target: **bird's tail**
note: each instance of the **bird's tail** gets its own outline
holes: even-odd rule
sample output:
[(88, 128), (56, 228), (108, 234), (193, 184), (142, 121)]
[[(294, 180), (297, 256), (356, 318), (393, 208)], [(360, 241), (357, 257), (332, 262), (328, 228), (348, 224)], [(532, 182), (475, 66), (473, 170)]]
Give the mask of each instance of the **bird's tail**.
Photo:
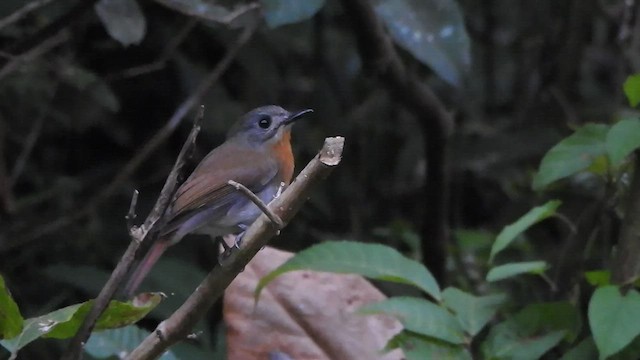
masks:
[(159, 238), (151, 247), (143, 259), (138, 265), (132, 274), (125, 288), (125, 294), (128, 298), (132, 297), (137, 289), (160, 257), (170, 245), (170, 242)]

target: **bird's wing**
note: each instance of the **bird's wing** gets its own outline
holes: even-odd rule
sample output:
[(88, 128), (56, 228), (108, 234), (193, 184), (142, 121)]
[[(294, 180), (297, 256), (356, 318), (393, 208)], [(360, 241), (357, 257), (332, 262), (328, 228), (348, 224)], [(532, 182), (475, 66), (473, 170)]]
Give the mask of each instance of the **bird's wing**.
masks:
[(272, 182), (276, 176), (279, 168), (275, 159), (258, 150), (238, 146), (232, 143), (225, 143), (208, 154), (189, 177), (177, 191), (170, 212), (170, 219), (175, 219), (206, 206), (223, 207), (231, 203), (236, 199), (244, 196), (233, 187), (227, 184), (228, 180), (233, 180), (242, 184), (255, 193), (259, 192)]

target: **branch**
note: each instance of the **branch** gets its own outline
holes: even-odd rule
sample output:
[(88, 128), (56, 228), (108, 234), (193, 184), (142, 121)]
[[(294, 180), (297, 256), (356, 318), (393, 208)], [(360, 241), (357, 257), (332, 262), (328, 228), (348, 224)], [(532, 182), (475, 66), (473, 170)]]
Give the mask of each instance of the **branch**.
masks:
[[(212, 270), (180, 308), (167, 319), (159, 324), (155, 332), (148, 336), (127, 358), (128, 360), (154, 359), (158, 357), (171, 345), (185, 338), (198, 321), (206, 314), (208, 309), (220, 298), (225, 289), (255, 255), (278, 231), (273, 227), (269, 218), (263, 214), (248, 228), (244, 235), (242, 244), (225, 266), (216, 266)], [(281, 218), (285, 224), (289, 222), (307, 199), (312, 189), (340, 163), (345, 138), (340, 137), (326, 138), (323, 148), (319, 154), (303, 169), (296, 179), (281, 195), (269, 204), (269, 208)]]
[(342, 0), (342, 4), (353, 26), (353, 30), (356, 35), (361, 58), (365, 66), (377, 75), (397, 101), (403, 104), (420, 120), (426, 142), (427, 173), (425, 187), (426, 198), (424, 203), (429, 204), (426, 208), (422, 233), (422, 257), (441, 284), (445, 274), (445, 246), (448, 237), (449, 193), (448, 164), (448, 141), (454, 125), (453, 120), (441, 101), (417, 74), (408, 70), (401, 60), (383, 26), (374, 11), (369, 0)]
[(28, 3), (21, 8), (9, 15), (1, 19), (0, 20), (0, 29), (1, 29), (19, 20), (26, 15), (31, 12), (47, 4), (53, 0), (36, 0)]
[(621, 285), (630, 285), (637, 279), (640, 272), (640, 151), (635, 151), (635, 157), (634, 172), (629, 191), (628, 202), (626, 208), (623, 222), (621, 227), (619, 239), (612, 270), (612, 282)]
[(101, 191), (87, 201), (87, 205), (30, 231), (23, 229), (24, 236), (6, 237), (16, 239), (0, 245), (0, 252), (22, 245), (40, 238), (44, 235), (54, 232), (79, 220), (91, 213), (104, 201), (112, 195), (137, 169), (175, 130), (189, 112), (203, 97), (210, 88), (228, 68), (237, 55), (242, 46), (248, 42), (255, 30), (255, 26), (248, 26), (241, 34), (235, 43), (230, 47), (225, 55), (210, 73), (208, 73), (195, 90), (176, 110), (172, 116), (167, 122), (123, 168), (121, 172)]
[(254, 193), (249, 189), (242, 184), (232, 180), (228, 180), (228, 184), (232, 186), (255, 204), (271, 221), (272, 223), (278, 227), (278, 229), (283, 229), (284, 225), (283, 221), (276, 214), (272, 212), (264, 202)]
[[(202, 106), (196, 117), (188, 139), (184, 144), (153, 208), (142, 226), (129, 228), (132, 241), (106, 283), (95, 300), (89, 312), (85, 318), (80, 328), (71, 341), (61, 359), (68, 360), (81, 359), (84, 345), (90, 336), (97, 320), (104, 311), (125, 277), (130, 271), (138, 249), (153, 227), (165, 212), (176, 190), (177, 183), (186, 159), (195, 146), (196, 138), (200, 130), (200, 123), (202, 119), (204, 110)], [(137, 189), (133, 195), (129, 211), (126, 217), (129, 224), (135, 216), (135, 210), (138, 194)]]

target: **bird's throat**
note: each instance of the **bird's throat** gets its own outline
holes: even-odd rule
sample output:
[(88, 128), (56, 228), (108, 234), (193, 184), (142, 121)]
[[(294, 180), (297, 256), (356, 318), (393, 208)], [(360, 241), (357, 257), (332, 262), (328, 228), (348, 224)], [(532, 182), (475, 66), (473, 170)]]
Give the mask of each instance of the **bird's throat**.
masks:
[(272, 154), (277, 158), (280, 168), (280, 176), (287, 185), (290, 183), (293, 174), (294, 168), (294, 160), (290, 140), (291, 142), (291, 134), (290, 130), (286, 129), (283, 133), (280, 139), (272, 145)]

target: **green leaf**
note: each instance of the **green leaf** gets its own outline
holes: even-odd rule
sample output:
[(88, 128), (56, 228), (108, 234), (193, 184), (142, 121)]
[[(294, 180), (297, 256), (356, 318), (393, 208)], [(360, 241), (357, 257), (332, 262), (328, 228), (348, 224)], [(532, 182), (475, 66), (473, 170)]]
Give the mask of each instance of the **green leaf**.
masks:
[(135, 0), (100, 0), (95, 5), (95, 11), (108, 34), (124, 46), (140, 43), (144, 37), (146, 32), (146, 20), (142, 11), (138, 4)]
[(534, 274), (541, 274), (549, 267), (545, 261), (532, 261), (528, 262), (511, 263), (494, 267), (487, 273), (486, 279), (488, 282), (492, 282), (501, 280), (525, 273)]
[(13, 299), (5, 283), (4, 279), (0, 274), (0, 339), (9, 339), (15, 337), (22, 331), (24, 320), (17, 305)]
[(468, 350), (461, 346), (451, 344), (444, 342), (409, 331), (402, 331), (387, 342), (386, 350), (391, 350), (397, 348), (402, 348), (406, 360), (442, 359), (471, 360), (472, 357)]
[(442, 295), (445, 306), (454, 311), (456, 317), (463, 328), (469, 335), (474, 336), (478, 334), (482, 329), (495, 315), (500, 305), (504, 303), (505, 299), (505, 295), (492, 295), (477, 297), (462, 291), (456, 288), (450, 287), (443, 291)]
[(606, 138), (606, 149), (612, 165), (615, 166), (619, 166), (628, 155), (640, 147), (640, 119), (624, 119), (613, 125), (609, 131)]
[[(93, 299), (84, 303), (69, 306), (39, 317), (27, 319), (21, 334), (11, 340), (0, 341), (3, 346), (13, 353), (40, 337), (58, 338), (60, 339), (72, 337), (77, 331), (93, 303)], [(95, 330), (114, 328), (128, 325), (141, 319), (159, 303), (162, 297), (158, 294), (146, 293), (138, 296), (129, 302), (112, 301), (96, 323)]]
[(396, 317), (403, 325), (405, 329), (427, 336), (432, 337), (453, 344), (461, 344), (465, 342), (465, 338), (461, 327), (455, 317), (444, 308), (426, 300), (420, 298), (408, 297), (393, 297), (377, 303), (368, 304), (360, 308), (358, 312), (364, 314), (378, 314), (382, 313)]
[(596, 289), (589, 303), (588, 314), (589, 321), (594, 340), (600, 353), (600, 358), (603, 359), (620, 351), (630, 344), (634, 338), (640, 334), (640, 294), (635, 290), (629, 290), (626, 295), (622, 295), (618, 287), (614, 286), (606, 286)]
[(598, 156), (606, 155), (605, 143), (609, 128), (607, 125), (599, 124), (587, 124), (578, 129), (570, 136), (562, 140), (551, 149), (542, 159), (539, 169), (533, 180), (533, 190), (540, 190), (553, 182), (572, 175), (589, 168)]
[(374, 4), (375, 11), (385, 24), (392, 38), (398, 45), (406, 50), (418, 60), (428, 66), (444, 80), (450, 84), (458, 87), (462, 85), (464, 77), (470, 68), (471, 62), (470, 40), (465, 27), (463, 14), (457, 2), (453, 0), (396, 0), (392, 1), (376, 0)]
[(530, 305), (507, 320), (497, 325), (492, 327), (483, 346), (484, 357), (488, 359), (506, 359), (529, 360), (538, 359), (565, 338), (570, 341), (577, 336), (580, 330), (580, 315), (577, 309), (571, 304), (567, 302), (550, 302)]
[[(94, 332), (91, 336), (84, 348), (87, 353), (93, 357), (101, 359), (112, 357), (122, 358), (124, 354), (128, 354), (140, 344), (140, 343), (151, 333), (134, 325), (130, 325), (123, 328)], [(164, 360), (178, 360), (171, 350), (165, 352), (158, 358)]]
[(565, 353), (559, 360), (598, 360), (598, 352), (592, 337), (588, 337), (583, 340), (576, 346)]
[(256, 302), (259, 297), (261, 290), (276, 277), (286, 272), (298, 270), (310, 270), (340, 273), (353, 273), (374, 279), (406, 284), (416, 286), (432, 297), (437, 300), (441, 300), (440, 288), (430, 272), (421, 264), (405, 257), (393, 248), (378, 244), (369, 244), (346, 241), (331, 241), (315, 245), (299, 253), (260, 280), (254, 292)]
[(517, 238), (521, 234), (535, 224), (555, 214), (558, 207), (560, 206), (561, 202), (557, 200), (552, 200), (541, 206), (536, 207), (532, 209), (515, 222), (503, 228), (503, 229), (497, 237), (492, 247), (489, 261), (492, 262), (494, 258), (499, 252), (503, 250)]
[(12, 339), (0, 341), (1, 345), (14, 354), (23, 347), (52, 330), (56, 325), (69, 321), (75, 313), (83, 304), (75, 304), (52, 312), (48, 314), (34, 318), (26, 319), (21, 333)]
[(267, 25), (272, 28), (278, 27), (284, 25), (300, 22), (308, 19), (314, 16), (325, 4), (325, 0), (261, 0), (263, 11)]
[(587, 281), (590, 285), (599, 287), (606, 286), (611, 284), (610, 277), (611, 279), (611, 272), (607, 270), (597, 270), (585, 272), (585, 277)]
[(640, 74), (635, 74), (628, 77), (623, 85), (624, 92), (629, 102), (630, 106), (635, 107), (640, 103)]

